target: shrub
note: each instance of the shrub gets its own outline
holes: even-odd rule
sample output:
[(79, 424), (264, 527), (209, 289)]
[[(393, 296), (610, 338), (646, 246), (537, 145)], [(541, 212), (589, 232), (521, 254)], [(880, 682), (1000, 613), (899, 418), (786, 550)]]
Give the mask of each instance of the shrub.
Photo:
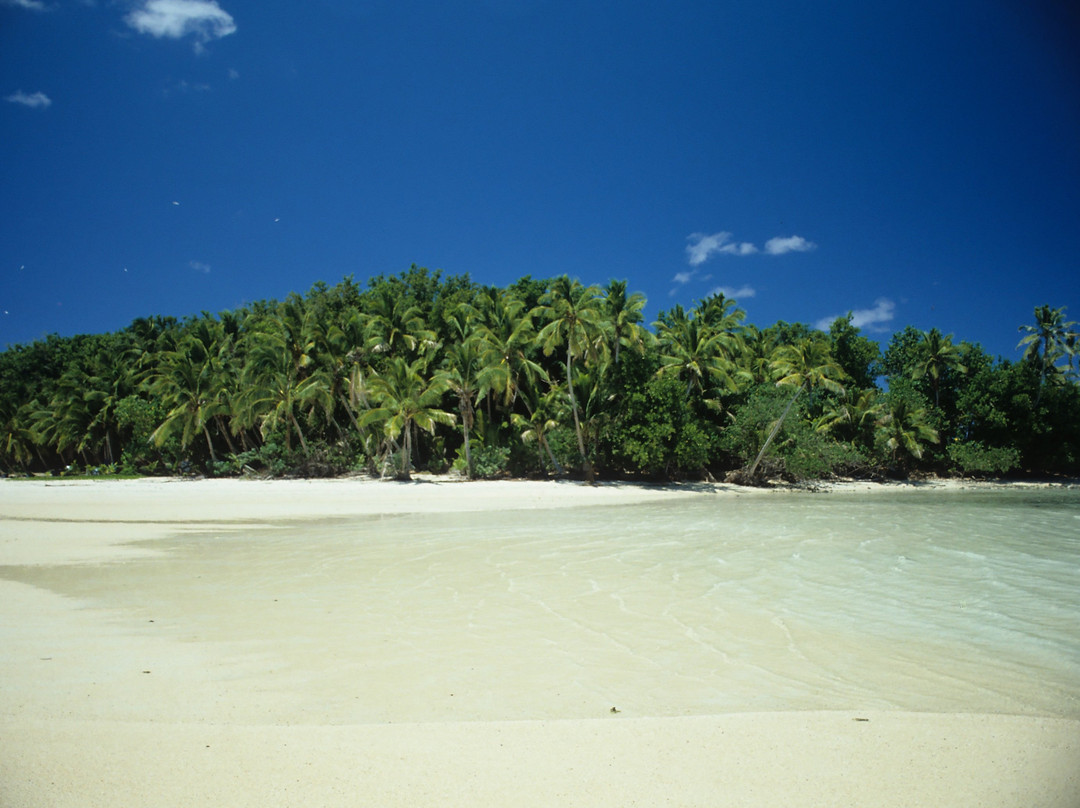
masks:
[(987, 447), (979, 442), (965, 442), (955, 441), (949, 445), (947, 454), (953, 470), (968, 475), (1002, 475), (1018, 467), (1020, 463), (1020, 452), (1012, 447)]

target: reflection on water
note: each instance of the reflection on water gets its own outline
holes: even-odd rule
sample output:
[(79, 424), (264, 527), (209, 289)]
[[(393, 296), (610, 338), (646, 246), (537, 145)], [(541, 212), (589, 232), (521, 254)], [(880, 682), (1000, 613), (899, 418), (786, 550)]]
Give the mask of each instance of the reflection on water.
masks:
[(288, 713), (282, 719), (340, 723), (375, 720), (494, 719), (596, 716), (612, 707), (634, 715), (676, 715), (755, 710), (895, 708), (931, 711), (1038, 713), (1080, 717), (1080, 496), (1077, 491), (871, 495), (705, 496), (676, 504), (477, 514), (410, 515), (312, 524), (250, 533), (186, 534), (166, 542), (168, 558), (108, 565), (5, 569), (4, 577), (30, 582), (130, 616), (132, 631), (154, 619), (156, 635), (205, 646), (208, 654), (245, 658), (275, 675), (257, 680)]

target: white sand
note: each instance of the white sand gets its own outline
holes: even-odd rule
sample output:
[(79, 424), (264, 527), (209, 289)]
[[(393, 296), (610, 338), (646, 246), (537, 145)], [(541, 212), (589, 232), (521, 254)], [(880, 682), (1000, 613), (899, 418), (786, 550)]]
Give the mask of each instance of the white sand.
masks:
[[(999, 715), (809, 712), (649, 718), (610, 713), (591, 719), (504, 722), (446, 721), (325, 726), (250, 721), (269, 685), (265, 670), (207, 670), (208, 651), (199, 644), (131, 634), (120, 620), (43, 589), (0, 578), (0, 806), (321, 805), (521, 805), (1080, 806), (1080, 722), (1061, 718)], [(534, 509), (700, 496), (701, 487), (582, 486), (570, 483), (421, 481), (409, 485), (348, 480), (293, 482), (139, 480), (130, 482), (0, 481), (0, 566), (87, 563), (155, 555), (153, 547), (124, 544), (188, 530), (360, 514)], [(717, 486), (724, 496), (758, 496), (762, 493)]]

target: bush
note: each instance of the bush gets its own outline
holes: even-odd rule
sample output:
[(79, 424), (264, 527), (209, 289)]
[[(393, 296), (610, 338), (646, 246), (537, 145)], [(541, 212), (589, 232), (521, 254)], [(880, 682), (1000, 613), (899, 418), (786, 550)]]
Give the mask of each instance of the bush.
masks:
[[(806, 415), (805, 394), (796, 402), (758, 470), (763, 477), (777, 477), (790, 481), (827, 478), (835, 475), (856, 476), (869, 472), (869, 465), (865, 456), (849, 443), (838, 442), (814, 430)], [(745, 403), (735, 410), (731, 424), (721, 432), (720, 446), (733, 462), (745, 467), (752, 463), (776, 421), (780, 418), (792, 395), (792, 390), (768, 385), (753, 391)]]
[(643, 389), (623, 395), (619, 411), (603, 435), (603, 445), (610, 462), (617, 470), (654, 477), (676, 479), (699, 472), (709, 462), (713, 443), (708, 427), (696, 416), (687, 397), (684, 383), (674, 377), (653, 377), (647, 381)]
[(949, 445), (947, 453), (952, 469), (966, 475), (982, 476), (987, 475), (1002, 475), (1018, 467), (1020, 463), (1020, 452), (1012, 447), (986, 447), (978, 442), (965, 442), (955, 441)]
[[(494, 446), (486, 446), (478, 442), (473, 442), (470, 447), (470, 451), (473, 467), (473, 475), (475, 479), (486, 479), (502, 475), (507, 471), (510, 454), (510, 449), (506, 447)], [(458, 451), (452, 469), (465, 476), (466, 468), (464, 445)]]

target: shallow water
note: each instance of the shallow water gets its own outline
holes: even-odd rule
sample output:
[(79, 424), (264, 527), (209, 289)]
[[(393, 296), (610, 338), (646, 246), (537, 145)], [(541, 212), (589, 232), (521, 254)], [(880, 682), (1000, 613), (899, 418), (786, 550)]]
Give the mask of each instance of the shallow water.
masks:
[(216, 676), (243, 675), (287, 721), (334, 723), (447, 719), (577, 718), (611, 713), (662, 716), (742, 711), (812, 709), (1027, 713), (1080, 717), (1080, 491), (1050, 490), (1035, 492), (941, 492), (859, 495), (709, 496), (667, 504), (474, 514), (405, 515), (285, 526), (250, 532), (186, 534), (152, 545), (167, 552), (162, 558), (111, 564), (5, 568), (0, 575), (75, 597), (122, 627), (198, 647), (222, 665)]

